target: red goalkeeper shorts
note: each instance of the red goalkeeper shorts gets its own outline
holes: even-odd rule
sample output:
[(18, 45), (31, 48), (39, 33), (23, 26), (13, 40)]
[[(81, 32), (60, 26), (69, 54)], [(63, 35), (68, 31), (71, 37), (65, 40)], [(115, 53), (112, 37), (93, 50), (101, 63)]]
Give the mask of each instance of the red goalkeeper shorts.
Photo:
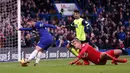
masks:
[(107, 51), (106, 52), (106, 53), (114, 57), (115, 55), (114, 54), (114, 50), (109, 50)]

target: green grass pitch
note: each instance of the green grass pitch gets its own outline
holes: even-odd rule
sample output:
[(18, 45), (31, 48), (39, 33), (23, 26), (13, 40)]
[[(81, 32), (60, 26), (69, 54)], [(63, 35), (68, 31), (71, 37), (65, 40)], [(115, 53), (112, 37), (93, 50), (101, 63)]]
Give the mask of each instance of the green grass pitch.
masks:
[(20, 63), (16, 62), (0, 62), (0, 73), (130, 73), (130, 56), (126, 56), (122, 56), (122, 58), (126, 57), (128, 60), (128, 62), (124, 64), (114, 65), (110, 64), (110, 61), (108, 61), (106, 65), (94, 65), (92, 64), (88, 66), (84, 66), (68, 65), (68, 62), (72, 61), (74, 59), (64, 59), (48, 60), (42, 60), (39, 65), (35, 66), (33, 66), (33, 63), (35, 62), (31, 62), (28, 67), (21, 67)]

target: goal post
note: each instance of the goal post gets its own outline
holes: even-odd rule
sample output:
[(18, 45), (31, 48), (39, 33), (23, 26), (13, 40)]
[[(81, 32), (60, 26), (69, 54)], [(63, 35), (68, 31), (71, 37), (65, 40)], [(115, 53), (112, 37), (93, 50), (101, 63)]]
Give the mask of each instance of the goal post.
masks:
[[(18, 18), (17, 17), (18, 28), (22, 27), (21, 26), (21, 0), (17, 0), (17, 9), (18, 7), (17, 12), (18, 16), (17, 14)], [(18, 31), (18, 61), (22, 60), (21, 59), (21, 31)]]

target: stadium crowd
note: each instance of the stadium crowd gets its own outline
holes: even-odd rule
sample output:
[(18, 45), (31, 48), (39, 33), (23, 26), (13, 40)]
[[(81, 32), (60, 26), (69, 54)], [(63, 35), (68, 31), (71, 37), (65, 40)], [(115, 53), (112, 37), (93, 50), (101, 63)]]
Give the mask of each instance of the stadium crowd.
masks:
[[(90, 42), (91, 40), (93, 44), (94, 43), (101, 49), (120, 48), (129, 48), (130, 46), (130, 17), (129, 12), (130, 14), (129, 6), (130, 8), (130, 4), (129, 0), (95, 0), (84, 0), (84, 3), (82, 0), (79, 2), (75, 0), (74, 0), (80, 8), (81, 12), (81, 17), (83, 17), (85, 19), (92, 25), (95, 36), (94, 38), (90, 38)], [(66, 26), (70, 25), (73, 21), (73, 16), (67, 16), (63, 17), (62, 15), (58, 14), (55, 8), (54, 3), (54, 2), (58, 3), (63, 2), (73, 2), (73, 0), (55, 0), (57, 1), (51, 0), (44, 1), (42, 0), (23, 0), (22, 3), (22, 25), (23, 27), (27, 27), (25, 23), (28, 18), (32, 18), (36, 20), (37, 21), (42, 21), (45, 23), (50, 23), (54, 25), (61, 26)], [(65, 47), (67, 43), (66, 36), (69, 32), (73, 33), (73, 31), (71, 31), (66, 28), (62, 28), (62, 30), (53, 30), (49, 29), (51, 33), (55, 36), (55, 46), (60, 47)], [(31, 46), (36, 43), (35, 41), (37, 36), (34, 36), (33, 33), (29, 32), (25, 32), (27, 33), (23, 33), (23, 40), (25, 40), (25, 46)], [(30, 42), (31, 40), (31, 44)], [(84, 5), (84, 8), (83, 6)]]
[[(41, 21), (45, 23), (49, 23), (53, 25), (62, 26), (66, 26), (70, 25), (73, 21), (73, 16), (63, 16), (62, 14), (58, 13), (55, 7), (54, 3), (60, 3), (64, 2), (66, 3), (68, 2), (77, 4), (81, 13), (81, 17), (85, 19), (91, 24), (93, 28), (93, 32), (95, 35), (92, 39), (91, 36), (88, 36), (89, 39), (90, 37), (90, 41), (91, 41), (97, 45), (99, 49), (103, 49), (122, 48), (130, 48), (130, 8), (130, 1), (128, 0), (45, 0), (47, 1), (41, 0), (22, 0), (21, 3), (22, 6), (21, 7), (22, 13), (21, 11), (22, 19), (21, 26), (23, 27), (27, 27), (26, 22), (27, 20), (31, 18), (35, 20), (36, 21)], [(53, 46), (60, 47), (66, 47), (67, 42), (66, 37), (67, 34), (70, 33), (75, 33), (67, 28), (62, 28), (62, 30), (58, 30), (48, 29), (54, 36), (55, 38), (55, 42)], [(31, 32), (27, 31), (22, 31), (22, 46), (25, 47), (33, 47), (37, 42), (38, 37), (38, 33), (35, 31)], [(1, 32), (0, 35), (1, 37)]]
[(10, 1), (5, 2), (7, 1), (1, 2), (0, 3), (0, 48), (7, 47), (16, 47), (17, 45), (17, 30), (16, 32), (17, 26), (17, 4), (15, 0), (13, 1), (10, 0)]

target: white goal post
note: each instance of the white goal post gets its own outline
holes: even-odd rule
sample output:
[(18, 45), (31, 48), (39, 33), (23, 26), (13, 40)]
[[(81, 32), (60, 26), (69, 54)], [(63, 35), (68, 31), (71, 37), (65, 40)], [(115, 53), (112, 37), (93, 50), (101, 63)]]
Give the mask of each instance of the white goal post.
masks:
[[(18, 28), (22, 27), (21, 26), (21, 0), (17, 0), (17, 6), (18, 10), (17, 8), (18, 16), (18, 20), (17, 18), (18, 24)], [(18, 61), (22, 60), (21, 59), (21, 31), (18, 31)]]

